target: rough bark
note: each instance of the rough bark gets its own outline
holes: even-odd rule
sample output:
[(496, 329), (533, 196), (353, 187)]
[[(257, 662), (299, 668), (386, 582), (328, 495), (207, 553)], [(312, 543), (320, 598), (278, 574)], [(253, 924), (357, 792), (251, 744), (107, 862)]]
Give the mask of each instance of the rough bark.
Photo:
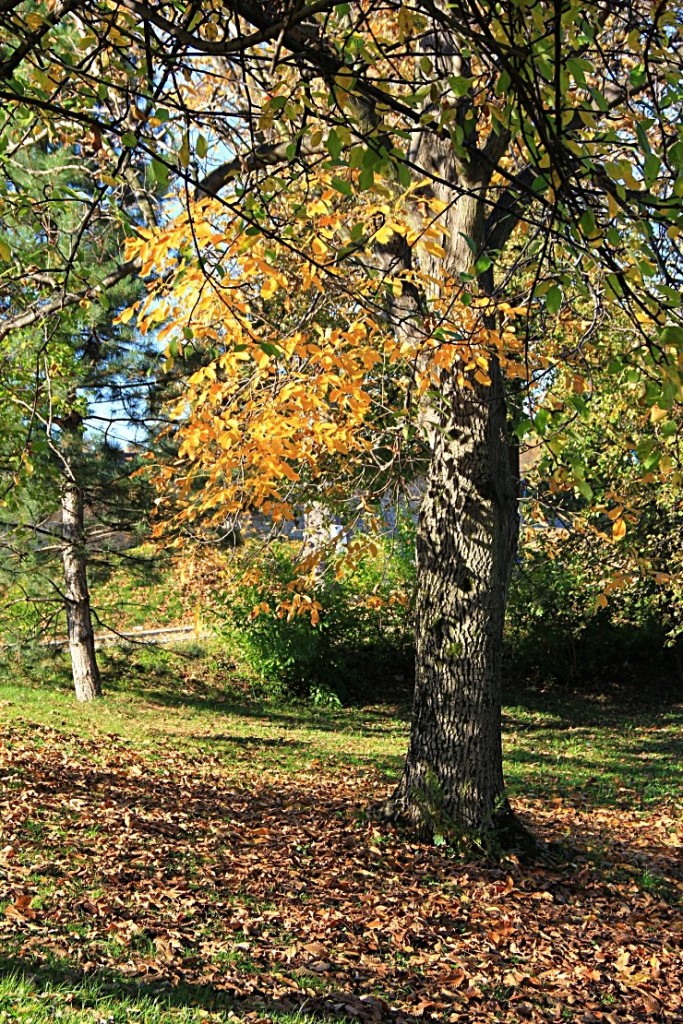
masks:
[(90, 701), (102, 694), (99, 670), (97, 664), (90, 606), (90, 596), (87, 582), (83, 498), (82, 492), (75, 482), (68, 480), (64, 485), (62, 493), (62, 531), (63, 543), (62, 554), (69, 647), (76, 698), (80, 701)]
[(518, 537), (517, 483), (507, 441), (506, 416), (502, 376), (497, 366), (493, 366), (491, 387), (478, 386), (472, 391), (449, 387), (444, 396), (444, 408), (436, 435), (426, 493), (421, 508), (417, 542), (418, 573), (416, 689), (410, 746), (402, 778), (391, 803), (391, 813), (409, 819), (424, 834), (455, 832), (475, 836), (511, 828), (512, 815), (505, 797), (501, 745), (501, 651), (506, 595)]
[[(426, 492), (421, 506), (417, 540), (416, 685), (410, 743), (402, 778), (386, 809), (392, 817), (406, 819), (425, 837), (440, 833), (468, 841), (527, 846), (535, 844), (516, 819), (505, 797), (501, 737), (502, 641), (507, 592), (519, 535), (517, 459), (509, 440), (503, 376), (496, 361), (489, 362), (491, 386), (458, 387), (451, 376), (444, 377), (441, 399), (421, 412), (421, 421), (433, 448)], [(444, 269), (453, 276), (470, 270), (478, 252), (485, 251), (485, 200), (488, 177), (485, 168), (455, 166), (451, 153), (436, 147), (422, 161), (438, 162), (438, 171), (449, 180), (459, 179), (462, 190), (459, 200), (450, 207), (444, 242), (447, 252)], [(484, 276), (478, 282), (484, 292), (490, 291), (492, 282)], [(438, 266), (430, 272), (438, 280)]]

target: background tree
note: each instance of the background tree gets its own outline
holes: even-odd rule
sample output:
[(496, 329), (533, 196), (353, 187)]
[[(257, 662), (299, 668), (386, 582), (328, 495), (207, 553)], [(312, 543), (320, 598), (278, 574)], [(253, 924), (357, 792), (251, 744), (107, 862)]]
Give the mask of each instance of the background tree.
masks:
[[(130, 280), (115, 284), (96, 301), (84, 299), (57, 312), (42, 326), (17, 327), (6, 337), (0, 368), (0, 405), (7, 423), (3, 431), (4, 445), (2, 526), (3, 572), (8, 588), (4, 611), (15, 624), (28, 621), (17, 613), (23, 603), (34, 633), (55, 622), (56, 609), (65, 614), (76, 697), (88, 701), (102, 692), (95, 651), (87, 566), (94, 556), (111, 547), (111, 537), (145, 521), (144, 488), (131, 478), (140, 460), (120, 444), (119, 429), (144, 423), (145, 403), (150, 384), (145, 377), (157, 353), (137, 339), (130, 328), (111, 329), (111, 311), (134, 300), (136, 285)], [(4, 319), (11, 321), (31, 314), (82, 279), (83, 269), (106, 278), (121, 245), (122, 229), (121, 210), (93, 203), (91, 170), (74, 148), (43, 144), (5, 149), (5, 186), (14, 200), (4, 220), (8, 248), (16, 262), (4, 268), (5, 296)], [(56, 555), (61, 563), (61, 581), (52, 564)]]

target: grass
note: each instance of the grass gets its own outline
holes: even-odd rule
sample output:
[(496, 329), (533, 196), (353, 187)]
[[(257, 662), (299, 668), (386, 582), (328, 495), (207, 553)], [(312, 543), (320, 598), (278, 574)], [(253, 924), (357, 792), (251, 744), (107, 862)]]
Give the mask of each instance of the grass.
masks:
[[(574, 1006), (623, 1016), (676, 991), (678, 926), (683, 885), (676, 845), (682, 807), (681, 705), (566, 693), (509, 695), (504, 712), (506, 774), (513, 801), (547, 839), (569, 838), (578, 851), (563, 869), (525, 871), (512, 861), (502, 867), (462, 865), (448, 848), (425, 847), (393, 829), (377, 827), (365, 812), (368, 801), (389, 791), (400, 770), (408, 738), (409, 709), (397, 705), (322, 709), (268, 698), (243, 679), (219, 652), (206, 643), (171, 652), (135, 647), (101, 652), (107, 697), (89, 706), (75, 705), (63, 656), (53, 655), (31, 669), (41, 686), (25, 677), (20, 663), (8, 667), (0, 692), (0, 1022), (161, 1023), (239, 1019), (289, 1024), (328, 1015), (367, 1020), (460, 1019), (516, 1021), (521, 997), (538, 1018), (581, 1020)], [(579, 973), (597, 961), (600, 985)], [(556, 975), (550, 969), (561, 946)]]
[(120, 631), (138, 628), (155, 628), (183, 623), (191, 625), (193, 617), (183, 598), (183, 587), (180, 572), (170, 559), (147, 544), (124, 552), (110, 558), (106, 565), (94, 565), (90, 573), (92, 600), (100, 621)]
[(105, 701), (79, 707), (73, 701), (67, 656), (58, 653), (46, 659), (41, 685), (0, 683), (0, 713), (5, 720), (28, 722), (52, 727), (70, 734), (96, 738), (110, 735), (139, 749), (174, 748), (202, 752), (221, 759), (237, 771), (253, 762), (256, 753), (261, 767), (294, 771), (316, 765), (371, 765), (389, 774), (396, 772), (406, 745), (407, 709), (383, 706), (350, 709), (317, 707), (255, 695), (251, 683), (240, 679), (209, 647), (196, 644), (179, 647), (177, 652), (151, 648), (105, 649), (99, 653), (107, 693)]
[(540, 707), (537, 700), (507, 705), (504, 709), (504, 737), (507, 781), (512, 793), (534, 794), (543, 797), (567, 797), (584, 801), (588, 805), (601, 805), (646, 807), (679, 802), (683, 791), (683, 717), (681, 704), (647, 702), (622, 693), (614, 700), (601, 695), (567, 692), (563, 699), (552, 694)]
[[(406, 705), (330, 708), (277, 700), (238, 676), (232, 663), (208, 643), (181, 646), (174, 651), (140, 647), (102, 650), (100, 656), (107, 693), (105, 702), (79, 708), (72, 699), (68, 658), (63, 652), (44, 656), (31, 672), (40, 684), (0, 682), (0, 712), (7, 721), (22, 719), (84, 736), (114, 735), (138, 747), (174, 746), (218, 756), (237, 768), (253, 762), (256, 753), (261, 766), (295, 771), (319, 763), (330, 768), (343, 765), (370, 766), (393, 778), (400, 768), (407, 744), (410, 708)], [(508, 695), (503, 712), (505, 773), (511, 795), (574, 799), (590, 805), (647, 807), (679, 801), (683, 788), (683, 714), (681, 704), (622, 693), (613, 698), (568, 690), (541, 695), (523, 692)]]
[[(99, 975), (93, 978), (64, 975), (58, 965), (29, 972), (14, 968), (11, 960), (0, 959), (0, 1024), (17, 1021), (23, 1024), (54, 1024), (56, 1019), (65, 1024), (123, 1024), (128, 1021), (137, 1024), (188, 1024), (199, 1021), (221, 1021), (242, 1017), (232, 1008), (230, 1000), (221, 1000), (210, 990), (181, 985), (169, 992), (142, 984), (133, 984), (123, 976), (112, 972), (106, 977)], [(270, 1010), (269, 1019), (278, 1024), (303, 1024), (307, 1019), (306, 1014), (275, 1009)]]

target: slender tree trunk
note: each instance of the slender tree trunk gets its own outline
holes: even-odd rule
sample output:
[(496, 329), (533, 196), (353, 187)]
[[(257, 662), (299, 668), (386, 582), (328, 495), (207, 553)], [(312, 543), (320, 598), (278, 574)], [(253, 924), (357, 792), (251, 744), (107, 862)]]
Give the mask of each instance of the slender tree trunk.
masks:
[(87, 583), (83, 499), (82, 491), (73, 481), (67, 480), (62, 491), (62, 531), (63, 541), (62, 558), (64, 570), (65, 594), (69, 644), (76, 697), (79, 701), (89, 701), (102, 695), (101, 682), (96, 656), (90, 606), (90, 597)]
[(321, 583), (325, 573), (328, 558), (331, 548), (331, 525), (329, 513), (321, 502), (314, 502), (304, 514), (303, 521), (303, 540), (301, 554), (301, 559), (317, 559), (312, 572), (316, 583)]
[(427, 489), (421, 508), (417, 542), (418, 573), (416, 690), (410, 745), (402, 778), (388, 808), (392, 815), (408, 819), (425, 836), (441, 833), (478, 837), (495, 831), (502, 840), (520, 832), (505, 797), (501, 745), (501, 652), (506, 596), (518, 538), (518, 483), (507, 435), (503, 381), (498, 365), (491, 364), (491, 387), (476, 386), (473, 391), (449, 387), (435, 439)]

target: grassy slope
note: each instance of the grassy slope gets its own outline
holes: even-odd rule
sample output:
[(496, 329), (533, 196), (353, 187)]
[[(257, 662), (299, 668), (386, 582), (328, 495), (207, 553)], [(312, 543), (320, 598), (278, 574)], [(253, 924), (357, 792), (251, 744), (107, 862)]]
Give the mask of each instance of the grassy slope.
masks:
[(644, 1020), (656, 1012), (680, 1018), (682, 874), (680, 870), (683, 709), (636, 706), (574, 698), (514, 701), (505, 710), (507, 775), (516, 804), (548, 839), (569, 839), (577, 849), (568, 865), (551, 869), (463, 864), (448, 848), (425, 847), (367, 818), (365, 806), (386, 793), (400, 767), (408, 730), (406, 715), (388, 707), (327, 711), (255, 700), (198, 650), (185, 659), (134, 651), (109, 653), (108, 675), (119, 680), (97, 706), (75, 707), (67, 687), (1, 686), (0, 701), (0, 1021), (179, 1021), (234, 1017), (285, 1021), (328, 1013), (364, 1019), (512, 1020)]
[[(89, 565), (88, 574), (96, 632), (104, 634), (110, 629), (121, 631), (179, 625), (193, 625), (196, 619), (197, 601), (188, 597), (181, 567), (166, 555), (156, 553), (150, 543), (134, 549), (99, 557)], [(0, 646), (7, 642), (12, 650), (26, 646), (28, 637), (40, 628), (35, 612), (23, 604), (23, 580), (8, 583), (3, 579), (0, 583)], [(38, 610), (55, 616), (44, 635), (44, 639), (64, 638), (66, 630), (65, 612), (56, 613), (59, 606), (55, 591), (47, 582), (50, 577), (59, 588), (61, 577), (59, 565), (52, 562), (42, 567), (46, 575), (38, 574), (36, 586), (43, 600), (49, 596), (53, 604), (38, 604)]]

